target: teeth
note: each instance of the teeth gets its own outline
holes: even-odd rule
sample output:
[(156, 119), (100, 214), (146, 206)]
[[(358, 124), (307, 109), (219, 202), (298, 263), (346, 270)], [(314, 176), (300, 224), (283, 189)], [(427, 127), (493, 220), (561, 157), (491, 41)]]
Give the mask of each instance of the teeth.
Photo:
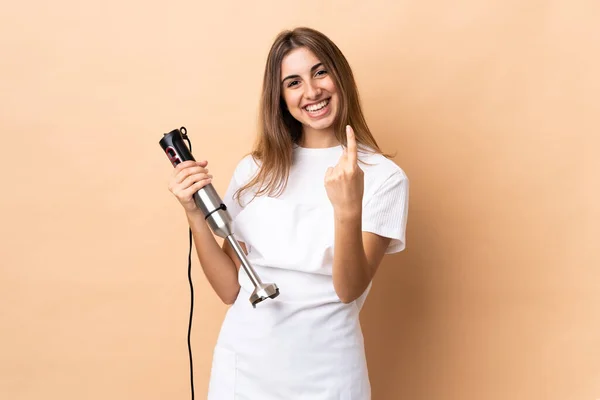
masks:
[(321, 102), (316, 104), (305, 107), (307, 111), (314, 112), (319, 110), (326, 106), (328, 104), (329, 100), (325, 100)]

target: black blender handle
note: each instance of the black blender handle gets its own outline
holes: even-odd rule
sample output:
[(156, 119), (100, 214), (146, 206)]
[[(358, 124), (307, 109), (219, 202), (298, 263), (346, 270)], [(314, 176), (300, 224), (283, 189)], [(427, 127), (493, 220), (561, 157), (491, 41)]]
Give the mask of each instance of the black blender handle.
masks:
[(185, 127), (181, 127), (180, 129), (175, 129), (168, 133), (165, 133), (163, 137), (159, 142), (160, 145), (175, 168), (180, 163), (186, 161), (196, 161), (184, 141), (184, 137), (187, 135), (187, 131)]

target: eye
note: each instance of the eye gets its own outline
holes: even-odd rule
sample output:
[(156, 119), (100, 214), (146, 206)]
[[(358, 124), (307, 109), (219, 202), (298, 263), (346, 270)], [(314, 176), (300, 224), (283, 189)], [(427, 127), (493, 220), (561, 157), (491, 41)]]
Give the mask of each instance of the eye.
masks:
[(298, 80), (294, 80), (294, 81), (289, 82), (287, 86), (288, 87), (292, 87), (297, 85), (298, 83), (299, 85), (299, 81)]
[(316, 76), (323, 76), (327, 74), (327, 71), (325, 70), (319, 70), (318, 72), (317, 70)]

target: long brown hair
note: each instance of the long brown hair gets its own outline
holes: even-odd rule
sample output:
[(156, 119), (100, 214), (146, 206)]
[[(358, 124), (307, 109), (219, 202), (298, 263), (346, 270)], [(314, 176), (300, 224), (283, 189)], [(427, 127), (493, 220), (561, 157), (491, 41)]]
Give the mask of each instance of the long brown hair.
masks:
[(260, 166), (257, 174), (236, 192), (238, 196), (255, 185), (259, 186), (254, 195), (281, 193), (287, 184), (288, 176), (292, 163), (293, 146), (298, 143), (302, 135), (302, 125), (288, 112), (281, 91), (281, 65), (284, 57), (294, 49), (304, 47), (313, 52), (326, 69), (331, 77), (339, 94), (339, 106), (334, 124), (335, 138), (346, 147), (345, 125), (350, 125), (354, 130), (357, 144), (366, 145), (368, 151), (383, 154), (368, 127), (361, 108), (357, 86), (350, 65), (338, 47), (323, 33), (307, 27), (299, 27), (293, 30), (284, 30), (277, 35), (268, 55), (264, 74), (259, 116), (259, 134), (251, 154)]

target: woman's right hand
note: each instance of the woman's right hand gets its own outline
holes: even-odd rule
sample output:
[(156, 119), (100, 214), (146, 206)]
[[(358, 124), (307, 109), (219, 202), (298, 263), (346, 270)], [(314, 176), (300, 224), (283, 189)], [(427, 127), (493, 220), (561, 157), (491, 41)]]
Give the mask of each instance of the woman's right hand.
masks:
[(212, 175), (208, 174), (207, 161), (185, 161), (178, 164), (174, 169), (169, 182), (168, 188), (175, 196), (184, 208), (186, 212), (197, 212), (198, 210), (192, 195), (212, 181)]

